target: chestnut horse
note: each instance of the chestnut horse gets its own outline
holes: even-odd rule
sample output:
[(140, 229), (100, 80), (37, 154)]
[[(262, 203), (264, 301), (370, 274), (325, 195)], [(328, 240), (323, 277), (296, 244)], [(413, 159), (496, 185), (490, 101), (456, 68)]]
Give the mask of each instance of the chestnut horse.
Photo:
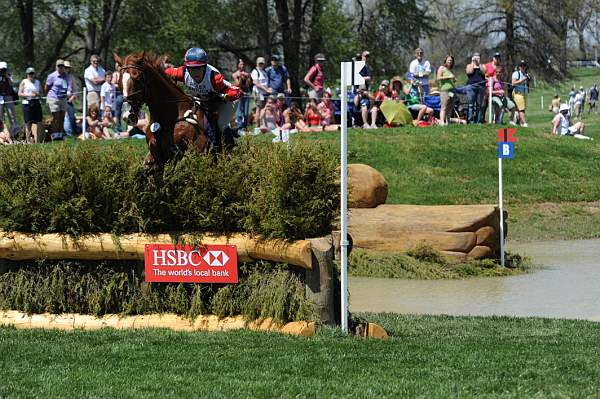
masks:
[(137, 122), (137, 116), (144, 103), (148, 105), (150, 112), (150, 123), (144, 128), (149, 152), (144, 161), (145, 167), (149, 169), (157, 168), (160, 170), (167, 161), (182, 155), (185, 150), (189, 148), (199, 151), (207, 151), (209, 142), (204, 123), (204, 111), (163, 72), (162, 57), (141, 52), (128, 55), (123, 59), (115, 54), (114, 58), (120, 67), (119, 87), (123, 94), (123, 106), (131, 108), (126, 121), (134, 126)]

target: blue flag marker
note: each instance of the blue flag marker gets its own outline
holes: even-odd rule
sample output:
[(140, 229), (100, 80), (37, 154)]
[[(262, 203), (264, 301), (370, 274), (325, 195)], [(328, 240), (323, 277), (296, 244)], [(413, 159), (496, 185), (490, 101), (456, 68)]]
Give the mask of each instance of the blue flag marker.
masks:
[(514, 159), (514, 143), (512, 142), (498, 142), (498, 158), (509, 159)]

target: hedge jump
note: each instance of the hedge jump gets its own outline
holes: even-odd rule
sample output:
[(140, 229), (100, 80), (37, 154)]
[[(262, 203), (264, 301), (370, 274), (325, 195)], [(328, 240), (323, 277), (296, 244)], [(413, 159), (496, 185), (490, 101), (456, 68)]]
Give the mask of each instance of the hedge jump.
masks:
[(236, 245), (239, 262), (262, 260), (285, 263), (299, 267), (303, 271), (307, 298), (315, 304), (321, 322), (332, 325), (336, 324), (338, 309), (335, 292), (338, 287), (333, 263), (339, 238), (331, 236), (290, 242), (279, 240), (264, 240), (244, 234), (236, 234), (229, 236), (202, 236), (190, 234), (177, 235), (171, 234), (148, 235), (144, 234), (132, 234), (115, 237), (109, 234), (88, 235), (77, 238), (59, 234), (42, 234), (36, 235), (17, 232), (0, 232), (0, 259), (16, 261), (37, 259), (120, 260), (143, 261), (145, 245), (151, 243), (175, 244), (179, 243), (218, 244)]

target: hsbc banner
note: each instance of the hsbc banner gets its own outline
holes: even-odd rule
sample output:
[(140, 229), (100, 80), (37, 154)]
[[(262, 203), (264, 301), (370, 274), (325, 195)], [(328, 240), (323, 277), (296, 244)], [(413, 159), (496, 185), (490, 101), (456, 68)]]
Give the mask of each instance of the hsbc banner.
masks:
[(208, 245), (199, 247), (187, 245), (157, 244), (146, 244), (145, 249), (145, 282), (177, 282), (200, 283), (238, 283), (237, 250), (235, 245)]

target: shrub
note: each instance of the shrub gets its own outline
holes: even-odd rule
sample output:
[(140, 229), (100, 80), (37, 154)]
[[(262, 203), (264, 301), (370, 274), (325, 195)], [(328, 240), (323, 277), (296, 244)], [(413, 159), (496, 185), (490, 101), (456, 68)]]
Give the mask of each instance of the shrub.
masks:
[(177, 163), (167, 164), (160, 178), (145, 175), (142, 166), (143, 150), (130, 143), (85, 143), (44, 146), (9, 146), (0, 148), (0, 230), (39, 233), (56, 232), (74, 235), (104, 232), (119, 234), (133, 232), (192, 231), (222, 233), (247, 232), (262, 235), (267, 238), (298, 239), (323, 235), (331, 231), (339, 207), (336, 165), (336, 158), (328, 147), (298, 140), (291, 148), (242, 142), (231, 156), (215, 156), (189, 152)]
[(223, 317), (242, 314), (248, 320), (270, 317), (281, 322), (300, 320), (311, 320), (316, 317), (311, 303), (306, 298), (303, 285), (299, 277), (284, 265), (261, 262), (257, 264), (245, 264), (240, 266), (240, 282), (236, 285), (168, 283), (155, 284), (142, 282), (136, 273), (137, 264), (129, 262), (113, 262), (34, 261), (30, 262), (11, 262), (9, 271), (0, 275), (0, 309), (19, 310), (28, 313), (77, 313), (99, 315), (113, 313), (126, 315), (170, 312), (190, 317), (213, 313)]

